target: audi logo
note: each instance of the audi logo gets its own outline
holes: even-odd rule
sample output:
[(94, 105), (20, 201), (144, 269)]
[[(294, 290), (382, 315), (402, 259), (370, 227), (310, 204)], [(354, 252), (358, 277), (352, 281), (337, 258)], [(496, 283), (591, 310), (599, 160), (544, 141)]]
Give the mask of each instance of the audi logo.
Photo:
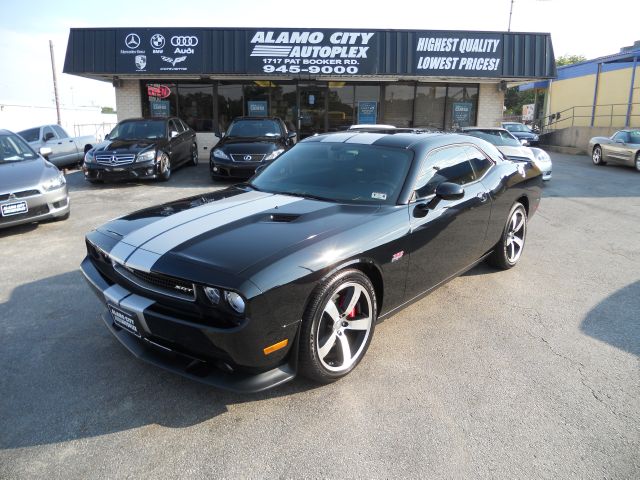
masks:
[(171, 45), (175, 47), (193, 47), (198, 45), (198, 38), (194, 36), (173, 36), (171, 39)]

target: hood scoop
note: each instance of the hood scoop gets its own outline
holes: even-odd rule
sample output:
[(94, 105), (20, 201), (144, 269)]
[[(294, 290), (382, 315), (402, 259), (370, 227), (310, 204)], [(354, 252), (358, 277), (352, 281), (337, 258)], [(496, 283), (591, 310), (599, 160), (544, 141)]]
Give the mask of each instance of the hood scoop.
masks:
[(275, 214), (270, 214), (265, 217), (263, 221), (270, 223), (289, 223), (294, 221), (301, 216), (298, 214), (289, 214), (273, 213)]

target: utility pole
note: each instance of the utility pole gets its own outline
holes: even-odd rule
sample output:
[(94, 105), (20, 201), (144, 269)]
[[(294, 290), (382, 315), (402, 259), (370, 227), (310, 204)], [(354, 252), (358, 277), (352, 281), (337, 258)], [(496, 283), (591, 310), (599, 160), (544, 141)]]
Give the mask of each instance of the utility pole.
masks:
[(509, 19), (508, 26), (508, 32), (512, 31), (511, 30), (511, 25), (512, 15), (514, 0), (511, 0), (510, 5)]
[(53, 44), (51, 40), (49, 40), (50, 52), (52, 70), (55, 101), (56, 106), (57, 118), (57, 124), (61, 126), (61, 119), (59, 101), (58, 91), (57, 84), (57, 78), (55, 66), (55, 59), (54, 55)]

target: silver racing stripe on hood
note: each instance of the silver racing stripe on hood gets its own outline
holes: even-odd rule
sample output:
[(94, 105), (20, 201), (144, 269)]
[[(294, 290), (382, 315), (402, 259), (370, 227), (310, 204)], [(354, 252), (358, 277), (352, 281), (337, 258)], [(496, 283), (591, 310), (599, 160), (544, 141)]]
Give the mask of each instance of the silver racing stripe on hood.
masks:
[(248, 202), (238, 203), (227, 208), (217, 210), (188, 222), (183, 223), (165, 231), (165, 232), (155, 236), (136, 249), (126, 260), (125, 265), (137, 269), (149, 272), (157, 260), (162, 256), (186, 241), (210, 231), (240, 220), (248, 216), (258, 214), (279, 207), (301, 201), (303, 198), (271, 194), (265, 197)]

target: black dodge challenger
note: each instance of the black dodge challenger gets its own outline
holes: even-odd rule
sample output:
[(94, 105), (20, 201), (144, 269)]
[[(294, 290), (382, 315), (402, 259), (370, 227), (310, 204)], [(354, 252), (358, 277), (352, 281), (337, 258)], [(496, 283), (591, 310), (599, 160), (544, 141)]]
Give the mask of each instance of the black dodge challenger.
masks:
[(111, 221), (86, 235), (87, 256), (82, 263), (83, 274), (107, 308), (102, 318), (112, 333), (134, 354), (154, 364), (212, 385), (243, 392), (264, 390), (290, 380), (298, 373), (319, 382), (331, 382), (349, 373), (363, 358), (371, 341), (377, 321), (392, 314), (485, 259), (501, 269), (512, 268), (519, 260), (526, 240), (527, 222), (540, 204), (541, 172), (533, 165), (518, 164), (504, 159), (494, 146), (478, 138), (452, 134), (382, 134), (349, 132), (308, 137), (262, 170), (247, 183), (143, 210)]

